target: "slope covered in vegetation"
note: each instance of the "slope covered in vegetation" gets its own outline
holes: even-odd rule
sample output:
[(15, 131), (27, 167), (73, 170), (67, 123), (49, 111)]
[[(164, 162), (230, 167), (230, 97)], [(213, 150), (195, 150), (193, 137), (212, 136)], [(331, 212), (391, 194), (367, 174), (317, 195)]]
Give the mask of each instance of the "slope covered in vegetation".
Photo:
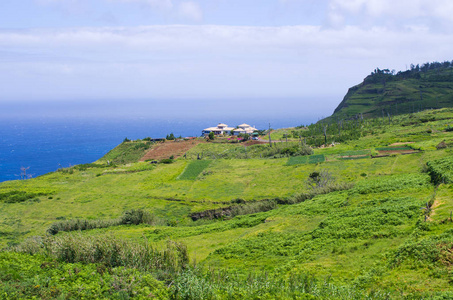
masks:
[[(273, 131), (271, 135), (272, 144), (258, 144), (245, 147), (242, 143), (219, 142), (199, 143), (184, 156), (169, 163), (138, 162), (139, 154), (123, 155), (140, 149), (146, 141), (126, 142), (98, 162), (64, 169), (29, 180), (0, 183), (0, 287), (2, 298), (89, 298), (120, 299), (153, 297), (159, 299), (418, 299), (430, 298), (447, 299), (452, 298), (453, 232), (453, 188), (452, 183), (453, 109), (444, 108), (388, 118), (358, 119), (326, 125), (322, 123)], [(326, 142), (336, 146), (318, 147)]]
[(447, 107), (453, 107), (453, 63), (448, 60), (442, 63), (436, 62), (419, 65), (411, 65), (410, 70), (405, 71), (401, 71), (397, 73), (393, 70), (384, 69), (384, 70), (377, 69), (365, 78), (362, 83), (350, 88), (342, 101), (335, 110), (333, 115), (327, 119), (335, 120), (348, 119), (360, 115), (366, 117), (391, 116), (401, 114), (413, 113), (427, 109)]

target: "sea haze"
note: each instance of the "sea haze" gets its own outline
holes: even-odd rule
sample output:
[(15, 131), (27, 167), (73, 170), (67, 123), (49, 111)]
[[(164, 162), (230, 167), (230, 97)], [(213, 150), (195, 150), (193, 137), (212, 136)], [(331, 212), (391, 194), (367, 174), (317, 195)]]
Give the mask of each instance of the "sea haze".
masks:
[(69, 103), (65, 104), (53, 103), (17, 105), (12, 103), (2, 104), (3, 108), (0, 112), (0, 181), (15, 180), (20, 178), (20, 167), (31, 167), (26, 171), (34, 177), (65, 167), (77, 164), (89, 163), (97, 160), (125, 139), (141, 139), (146, 137), (161, 138), (172, 132), (176, 136), (199, 136), (203, 128), (214, 126), (221, 121), (233, 127), (242, 123), (247, 123), (261, 129), (274, 128), (290, 127), (315, 122), (317, 116), (297, 107), (297, 101), (293, 99), (275, 101), (255, 100), (218, 101), (199, 101), (195, 104), (191, 101), (144, 102), (140, 101), (125, 102)]

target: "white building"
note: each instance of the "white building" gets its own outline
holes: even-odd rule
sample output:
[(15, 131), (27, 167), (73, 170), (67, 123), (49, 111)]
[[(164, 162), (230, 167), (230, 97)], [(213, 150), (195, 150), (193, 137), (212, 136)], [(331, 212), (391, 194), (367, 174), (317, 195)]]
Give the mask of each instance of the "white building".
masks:
[(232, 127), (228, 127), (228, 125), (221, 123), (220, 123), (216, 126), (218, 127), (211, 127), (207, 128), (202, 131), (202, 135), (207, 135), (211, 132), (212, 132), (216, 135), (226, 134), (230, 134), (231, 130), (232, 130), (236, 129)]
[(249, 134), (249, 135), (253, 134), (253, 132), (257, 130), (256, 128), (251, 126), (247, 124), (240, 124), (242, 125), (238, 125), (238, 128), (233, 130), (234, 131), (234, 135), (238, 135), (242, 133), (243, 134)]

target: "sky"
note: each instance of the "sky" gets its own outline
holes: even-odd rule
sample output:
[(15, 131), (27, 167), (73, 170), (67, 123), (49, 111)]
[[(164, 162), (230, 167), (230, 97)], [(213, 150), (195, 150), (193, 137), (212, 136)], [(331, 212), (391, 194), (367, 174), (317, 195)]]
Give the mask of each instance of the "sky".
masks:
[(203, 106), (210, 101), (225, 109), (238, 107), (250, 100), (256, 104), (262, 99), (290, 105), (298, 105), (298, 109), (325, 116), (330, 115), (351, 86), (358, 84), (377, 67), (404, 71), (412, 64), (453, 59), (453, 1), (448, 0), (21, 0), (1, 0), (0, 5), (0, 100), (1, 116), (16, 107), (34, 108), (51, 103), (74, 109), (74, 102), (83, 108), (94, 104), (151, 102), (157, 106), (161, 103), (180, 103)]

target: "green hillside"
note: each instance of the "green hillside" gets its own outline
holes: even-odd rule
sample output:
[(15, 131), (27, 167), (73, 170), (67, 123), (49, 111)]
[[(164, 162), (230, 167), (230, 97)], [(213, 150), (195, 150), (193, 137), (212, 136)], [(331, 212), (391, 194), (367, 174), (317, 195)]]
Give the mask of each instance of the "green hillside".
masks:
[[(220, 139), (195, 145), (182, 158), (155, 163), (138, 161), (145, 150), (157, 146), (144, 140), (125, 141), (97, 162), (59, 170), (33, 179), (0, 183), (0, 299), (11, 299), (309, 299), (452, 299), (453, 285), (453, 107), (395, 116), (389, 121), (381, 118), (345, 121), (342, 127), (330, 127), (324, 132), (321, 124), (272, 131), (272, 148), (267, 143), (253, 145)], [(334, 147), (318, 147), (325, 142), (337, 141)]]
[(411, 65), (411, 70), (397, 72), (386, 69), (382, 70), (376, 69), (359, 84), (349, 89), (343, 100), (338, 106), (330, 118), (335, 119), (347, 119), (362, 114), (363, 117), (375, 117), (411, 113), (433, 108), (453, 107), (453, 66), (451, 62), (447, 61), (442, 63), (436, 62), (430, 63), (426, 63), (421, 66), (417, 65)]

